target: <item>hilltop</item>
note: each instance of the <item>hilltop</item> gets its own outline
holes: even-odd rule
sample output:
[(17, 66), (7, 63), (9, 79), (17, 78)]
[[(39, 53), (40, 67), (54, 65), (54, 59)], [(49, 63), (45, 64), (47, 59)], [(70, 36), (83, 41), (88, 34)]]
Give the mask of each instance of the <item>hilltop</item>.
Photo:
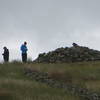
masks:
[(95, 61), (100, 60), (100, 51), (88, 48), (89, 47), (79, 46), (78, 44), (74, 43), (72, 45), (74, 46), (70, 47), (67, 47), (63, 48), (65, 47), (57, 48), (56, 50), (48, 52), (49, 53), (43, 53), (39, 54), (38, 58), (33, 62), (43, 63), (41, 62), (53, 63), (62, 62), (60, 63), (72, 62), (76, 62), (91, 61)]

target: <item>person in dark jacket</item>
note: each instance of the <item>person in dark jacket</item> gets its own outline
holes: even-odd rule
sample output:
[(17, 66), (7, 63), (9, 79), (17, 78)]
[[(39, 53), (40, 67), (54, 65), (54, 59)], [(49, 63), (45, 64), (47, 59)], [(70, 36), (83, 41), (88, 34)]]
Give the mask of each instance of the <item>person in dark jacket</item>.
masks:
[(4, 53), (2, 54), (3, 56), (4, 62), (8, 62), (9, 60), (9, 49), (8, 51), (7, 47), (2, 48), (4, 49)]
[(23, 62), (27, 62), (27, 52), (28, 50), (26, 44), (27, 46), (27, 42), (24, 42), (24, 44), (22, 44), (21, 48), (20, 48), (22, 52), (22, 60)]

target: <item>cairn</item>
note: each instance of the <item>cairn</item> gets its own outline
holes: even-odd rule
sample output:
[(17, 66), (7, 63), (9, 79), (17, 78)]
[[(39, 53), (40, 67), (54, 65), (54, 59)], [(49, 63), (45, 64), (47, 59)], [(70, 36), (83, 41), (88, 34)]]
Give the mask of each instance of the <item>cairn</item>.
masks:
[(75, 43), (71, 44), (74, 46), (70, 47), (66, 47), (64, 48), (62, 47), (57, 49), (53, 51), (51, 51), (47, 53), (43, 53), (39, 54), (38, 58), (35, 60), (34, 61), (34, 62), (41, 63), (60, 63), (58, 62), (62, 63), (71, 62), (76, 62), (91, 61), (95, 61), (100, 60), (100, 51), (95, 50), (91, 49), (90, 49), (87, 47), (79, 46), (79, 45)]

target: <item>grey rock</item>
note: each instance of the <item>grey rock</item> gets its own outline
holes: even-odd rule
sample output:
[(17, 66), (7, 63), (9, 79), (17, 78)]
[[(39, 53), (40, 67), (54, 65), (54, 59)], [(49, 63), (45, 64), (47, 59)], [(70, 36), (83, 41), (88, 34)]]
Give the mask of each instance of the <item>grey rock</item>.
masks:
[(100, 60), (100, 51), (95, 50), (91, 49), (90, 49), (87, 47), (79, 46), (78, 44), (74, 43), (73, 42), (73, 46), (69, 48), (67, 47), (63, 48), (63, 47), (57, 49), (53, 51), (51, 51), (47, 53), (43, 53), (39, 54), (38, 58), (35, 60), (34, 61), (34, 62), (41, 63), (59, 63), (72, 62), (76, 62), (89, 61), (93, 61)]
[(23, 74), (27, 75), (33, 79), (39, 82), (45, 83), (46, 84), (50, 86), (50, 87), (57, 88), (61, 88), (65, 90), (65, 92), (68, 92), (74, 95), (77, 95), (83, 98), (81, 99), (84, 100), (82, 99), (86, 100), (100, 100), (100, 95), (99, 94), (89, 90), (85, 88), (80, 88), (79, 86), (69, 83), (62, 83), (58, 81), (51, 78), (50, 77), (48, 74), (49, 73), (44, 73), (36, 71), (28, 70), (30, 69), (25, 69), (25, 73)]

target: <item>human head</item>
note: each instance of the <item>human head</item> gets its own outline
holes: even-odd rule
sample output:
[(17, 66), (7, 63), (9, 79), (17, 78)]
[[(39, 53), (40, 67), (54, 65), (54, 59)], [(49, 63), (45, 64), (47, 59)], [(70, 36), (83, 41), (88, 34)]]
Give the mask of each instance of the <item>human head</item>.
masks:
[(4, 50), (8, 48), (6, 46), (2, 48), (4, 49)]
[(24, 45), (27, 45), (27, 42), (25, 40)]

